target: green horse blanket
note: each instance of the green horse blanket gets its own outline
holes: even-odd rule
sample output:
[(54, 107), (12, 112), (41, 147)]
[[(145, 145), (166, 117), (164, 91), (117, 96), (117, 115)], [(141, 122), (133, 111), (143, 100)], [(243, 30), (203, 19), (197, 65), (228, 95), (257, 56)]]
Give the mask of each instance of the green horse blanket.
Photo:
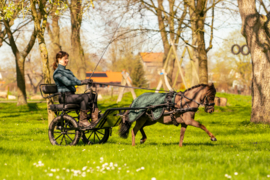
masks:
[[(131, 106), (131, 108), (140, 107), (144, 107), (157, 105), (166, 103), (166, 96), (169, 94), (167, 93), (144, 93), (135, 99)], [(135, 121), (143, 115), (146, 111), (146, 109), (141, 109), (137, 110), (130, 110), (128, 115), (129, 117), (129, 121), (131, 122)], [(153, 120), (155, 120), (159, 119), (162, 115), (165, 107), (157, 107), (152, 109), (151, 110)], [(172, 103), (174, 103), (176, 93), (175, 92), (172, 98)]]

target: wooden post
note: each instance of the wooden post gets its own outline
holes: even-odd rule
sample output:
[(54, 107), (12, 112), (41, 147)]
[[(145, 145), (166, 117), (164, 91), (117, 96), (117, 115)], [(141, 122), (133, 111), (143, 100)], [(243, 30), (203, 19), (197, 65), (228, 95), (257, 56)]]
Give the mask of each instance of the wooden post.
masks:
[[(185, 47), (181, 57), (180, 62), (176, 61), (177, 65), (179, 62), (180, 66), (180, 68), (183, 60), (183, 56), (184, 57), (186, 50), (186, 49)], [(173, 85), (173, 89), (175, 87), (177, 80), (178, 76), (178, 72), (180, 75), (180, 73), (179, 69), (178, 69), (175, 80)]]
[(159, 93), (158, 89), (159, 91), (162, 85), (162, 81), (161, 78), (156, 89), (155, 93)]
[[(124, 87), (120, 87), (119, 94), (117, 101), (117, 103), (121, 101), (124, 93), (125, 88)], [(126, 85), (126, 81), (125, 78), (122, 78), (121, 83), (121, 85), (124, 85), (122, 86)]]
[[(122, 73), (122, 78), (121, 85), (125, 86), (127, 85), (131, 87), (132, 87), (131, 83), (129, 82), (132, 81), (132, 80), (129, 75), (129, 74), (124, 71)], [(120, 87), (119, 94), (117, 101), (117, 103), (121, 101), (124, 93), (125, 88), (124, 87)], [(130, 88), (129, 88), (132, 94), (133, 99), (136, 99), (136, 95), (134, 89)]]
[(172, 88), (169, 83), (168, 81), (167, 74), (166, 74), (164, 69), (162, 69), (163, 76), (164, 78), (164, 83), (166, 84), (163, 84), (167, 86), (166, 87), (170, 90), (172, 90)]
[(167, 67), (167, 65), (169, 60), (170, 54), (171, 56), (172, 47), (171, 47), (167, 56), (165, 62), (163, 69), (166, 69)]
[[(163, 77), (161, 76), (157, 87), (155, 93), (158, 93), (162, 85), (163, 85), (163, 88), (166, 89), (165, 84), (164, 82), (163, 84)], [(172, 47), (171, 47), (167, 56), (166, 60), (165, 61), (165, 65), (164, 63), (163, 69), (166, 69), (168, 62), (169, 56), (171, 55)], [(160, 72), (157, 73), (160, 75)]]
[[(131, 81), (131, 79), (128, 73), (126, 72), (127, 73), (122, 73), (122, 74), (126, 81), (128, 85), (128, 86), (132, 87), (131, 82), (130, 84), (129, 78)], [(132, 88), (130, 88), (130, 90), (132, 94), (134, 101), (136, 99), (136, 95), (134, 89)]]

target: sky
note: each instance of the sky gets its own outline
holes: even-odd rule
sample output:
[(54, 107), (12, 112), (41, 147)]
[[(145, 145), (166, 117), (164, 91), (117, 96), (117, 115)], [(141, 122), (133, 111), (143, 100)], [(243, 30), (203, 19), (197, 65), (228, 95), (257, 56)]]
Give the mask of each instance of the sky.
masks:
[[(129, 26), (135, 28), (142, 26), (149, 28), (156, 29), (158, 28), (157, 19), (151, 12), (146, 12), (142, 22), (140, 17), (131, 13), (126, 14), (123, 19), (121, 15), (120, 17), (114, 19), (106, 14), (101, 16), (97, 12), (93, 11), (88, 11), (84, 16), (81, 30), (83, 38), (88, 45), (87, 48), (84, 48), (84, 51), (90, 53), (95, 53), (100, 56), (110, 40), (111, 40), (114, 30), (110, 29), (110, 27), (114, 28), (120, 23), (120, 28)], [(228, 3), (222, 3), (217, 6), (215, 10), (213, 49), (208, 53), (212, 54), (220, 48), (222, 48), (223, 41), (231, 39), (228, 36), (230, 32), (241, 29), (241, 21), (240, 14), (236, 11), (238, 11), (238, 7), (236, 7), (237, 2), (236, 0), (232, 0)], [(147, 36), (143, 47), (143, 51), (159, 52), (163, 52), (162, 42), (159, 33), (153, 33)], [(0, 69), (4, 70), (3, 69), (7, 66), (15, 66), (14, 56), (12, 52), (10, 47), (5, 43), (0, 49)], [(60, 24), (60, 28), (70, 26), (70, 20), (68, 14), (64, 14), (61, 19)], [(33, 24), (30, 24), (29, 26), (25, 28), (23, 32), (26, 40), (30, 35)], [(21, 48), (25, 47), (27, 41), (22, 40), (21, 34), (18, 39)], [(105, 27), (104, 24), (104, 18), (106, 21), (106, 18), (111, 18), (115, 21), (111, 21), (110, 24)], [(178, 51), (180, 54), (185, 46), (183, 42), (179, 42)], [(206, 45), (208, 48), (209, 36), (209, 29), (206, 29), (206, 33), (205, 37), (206, 41)], [(37, 43), (36, 44), (33, 51), (38, 52)], [(115, 17), (121, 12), (113, 11)], [(225, 10), (224, 6), (230, 7), (231, 10)], [(210, 23), (211, 18), (207, 18), (206, 23)], [(207, 17), (211, 17), (211, 11), (208, 12)], [(105, 58), (108, 58), (108, 52), (105, 53)], [(35, 53), (34, 56), (38, 56), (38, 53)], [(47, 34), (45, 39), (49, 39)], [(263, 9), (259, 11), (263, 13)]]

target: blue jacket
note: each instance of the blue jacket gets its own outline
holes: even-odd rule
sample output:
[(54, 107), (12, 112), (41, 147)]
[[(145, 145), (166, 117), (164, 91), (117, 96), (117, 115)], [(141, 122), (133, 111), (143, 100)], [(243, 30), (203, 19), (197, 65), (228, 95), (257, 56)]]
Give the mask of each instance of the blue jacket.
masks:
[(76, 90), (75, 85), (81, 85), (81, 81), (77, 79), (74, 75), (70, 70), (65, 68), (66, 67), (59, 64), (56, 70), (54, 71), (53, 76), (55, 83), (56, 84), (58, 88), (58, 92), (75, 92)]

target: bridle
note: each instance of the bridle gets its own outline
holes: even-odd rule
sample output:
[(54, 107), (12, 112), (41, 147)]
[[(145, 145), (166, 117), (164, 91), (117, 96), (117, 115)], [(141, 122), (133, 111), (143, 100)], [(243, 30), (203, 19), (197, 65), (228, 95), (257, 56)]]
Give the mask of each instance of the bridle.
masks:
[(208, 110), (209, 108), (209, 106), (213, 106), (216, 104), (214, 103), (209, 103), (208, 97), (206, 94), (202, 100), (202, 101), (206, 103), (197, 102), (196, 100), (195, 100), (188, 97), (184, 95), (184, 92), (178, 92), (180, 93), (176, 93), (181, 96), (181, 108), (183, 108), (182, 102), (182, 98), (184, 100), (186, 105), (189, 107), (188, 103), (186, 102), (185, 98), (196, 103), (196, 104), (205, 106), (205, 110)]

